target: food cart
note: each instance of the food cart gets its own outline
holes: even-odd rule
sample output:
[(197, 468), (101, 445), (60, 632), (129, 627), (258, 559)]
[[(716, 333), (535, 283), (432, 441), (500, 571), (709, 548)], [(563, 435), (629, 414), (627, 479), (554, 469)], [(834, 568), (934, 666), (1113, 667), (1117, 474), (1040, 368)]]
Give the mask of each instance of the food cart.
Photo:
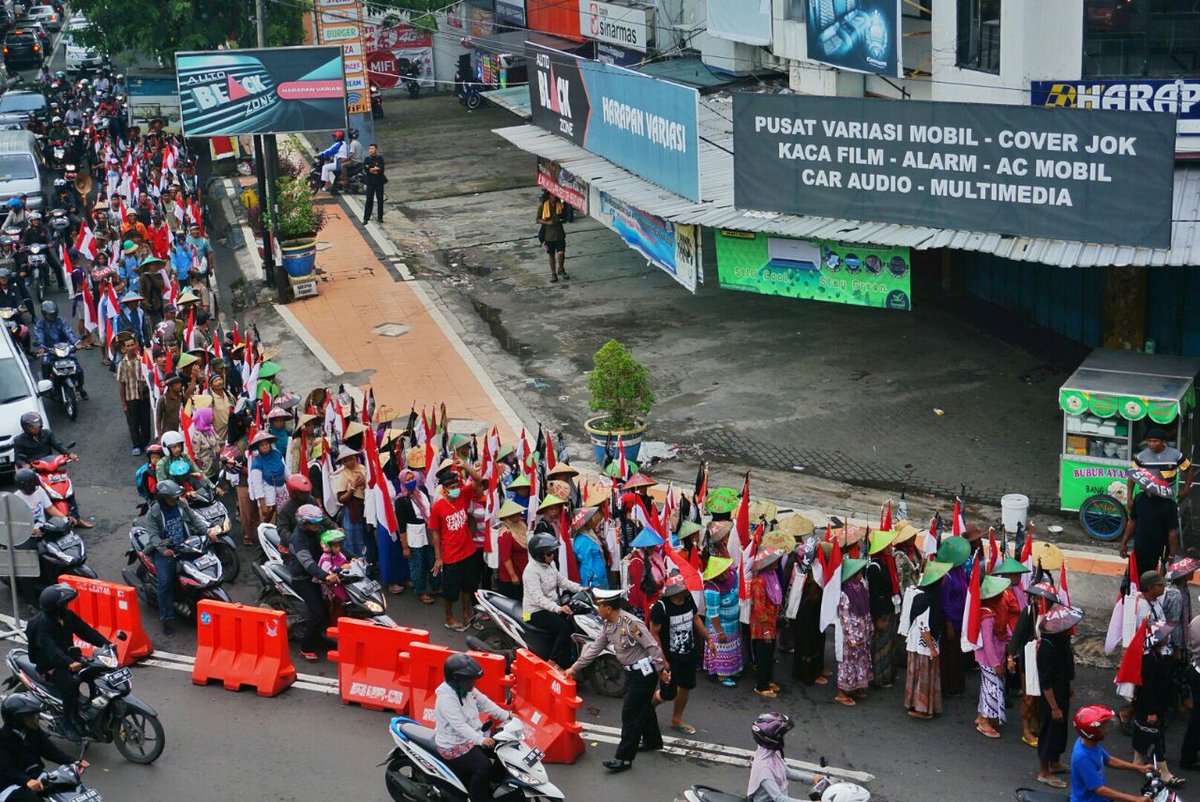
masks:
[(1200, 360), (1131, 351), (1100, 349), (1092, 352), (1059, 390), (1059, 405), (1063, 412), (1063, 433), (1060, 463), (1060, 509), (1079, 513), (1082, 526), (1092, 536), (1106, 541), (1119, 537), (1126, 523), (1127, 476), (1132, 457), (1141, 449), (1147, 431), (1156, 426), (1167, 431), (1169, 443), (1189, 457), (1192, 453), (1196, 399), (1195, 381), (1200, 372)]

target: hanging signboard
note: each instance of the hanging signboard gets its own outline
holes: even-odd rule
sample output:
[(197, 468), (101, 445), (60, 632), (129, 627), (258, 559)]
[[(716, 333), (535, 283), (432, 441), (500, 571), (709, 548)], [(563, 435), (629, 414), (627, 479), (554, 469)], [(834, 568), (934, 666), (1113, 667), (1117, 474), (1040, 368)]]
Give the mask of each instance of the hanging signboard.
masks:
[(903, 77), (903, 66), (901, 52), (901, 0), (861, 0), (857, 2), (834, 2), (830, 0), (807, 0), (806, 30), (807, 54), (809, 59), (852, 71)]
[(598, 212), (591, 215), (619, 235), (624, 242), (691, 292), (695, 293), (700, 271), (700, 251), (699, 230), (696, 225), (676, 224), (636, 208), (604, 192), (598, 191)]
[(594, 41), (607, 43), (643, 53), (647, 52), (653, 30), (652, 10), (645, 8), (628, 6), (594, 0), (580, 0), (580, 33)]
[(345, 67), (346, 106), (348, 114), (371, 114), (371, 107), (367, 71), (367, 66), (362, 7), (360, 0), (316, 0), (316, 25), (317, 41), (323, 45), (338, 45), (342, 47)]
[(563, 167), (558, 163), (543, 157), (538, 157), (537, 185), (572, 206), (584, 215), (588, 214), (588, 183)]

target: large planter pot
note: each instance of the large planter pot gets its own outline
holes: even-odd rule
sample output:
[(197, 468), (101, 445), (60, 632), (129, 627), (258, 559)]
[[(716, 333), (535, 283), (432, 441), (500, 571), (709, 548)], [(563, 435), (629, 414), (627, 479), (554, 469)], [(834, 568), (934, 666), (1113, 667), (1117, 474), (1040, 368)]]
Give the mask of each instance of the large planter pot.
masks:
[(626, 461), (637, 461), (645, 431), (644, 423), (630, 429), (616, 430), (611, 430), (599, 428), (595, 425), (605, 420), (602, 416), (586, 420), (585, 429), (589, 434), (593, 447), (595, 460), (600, 465), (604, 465), (607, 454), (607, 448), (611, 447), (615, 451), (619, 436), (623, 442)]
[(300, 278), (311, 275), (315, 270), (316, 246), (317, 240), (314, 238), (295, 239), (280, 242), (283, 266), (289, 277)]

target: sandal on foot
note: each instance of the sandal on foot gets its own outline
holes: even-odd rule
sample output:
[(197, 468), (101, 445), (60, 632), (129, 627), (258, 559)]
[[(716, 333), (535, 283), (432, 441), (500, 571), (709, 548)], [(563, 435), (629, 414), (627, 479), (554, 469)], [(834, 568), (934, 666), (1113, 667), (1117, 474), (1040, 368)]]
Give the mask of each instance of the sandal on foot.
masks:
[(910, 710), (906, 712), (908, 716), (919, 720), (929, 720), (933, 718), (933, 714), (929, 713), (922, 713), (918, 711), (914, 710)]
[(1063, 780), (1056, 777), (1046, 777), (1038, 776), (1036, 779), (1038, 783), (1046, 785), (1050, 787), (1059, 789), (1067, 787), (1067, 783)]
[(976, 725), (976, 730), (981, 734), (988, 738), (997, 739), (1001, 737), (1001, 734), (993, 729), (987, 729), (980, 725)]
[(1036, 748), (1039, 744), (1039, 739), (1035, 736), (1028, 736), (1022, 735), (1021, 739), (1023, 743), (1027, 745)]
[(724, 677), (719, 680), (720, 684), (726, 687), (736, 687), (736, 680), (730, 677)]
[(835, 696), (835, 701), (843, 705), (848, 706), (856, 706), (857, 702), (852, 698), (853, 697), (840, 695)]
[(437, 599), (426, 593), (419, 596), (420, 600), (423, 604), (430, 605), (435, 603)]
[(813, 684), (818, 685), (827, 685), (829, 682), (828, 678), (823, 675), (821, 675), (814, 680)]
[(669, 727), (673, 730), (688, 735), (692, 735), (696, 733), (696, 728), (693, 726), (684, 722), (677, 723), (672, 723)]

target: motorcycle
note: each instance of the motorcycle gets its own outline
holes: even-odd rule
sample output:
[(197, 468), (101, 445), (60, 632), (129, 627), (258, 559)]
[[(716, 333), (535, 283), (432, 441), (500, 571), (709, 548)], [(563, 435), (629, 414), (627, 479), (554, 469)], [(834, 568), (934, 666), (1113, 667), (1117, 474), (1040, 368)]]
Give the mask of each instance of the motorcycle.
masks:
[[(207, 599), (229, 603), (231, 599), (223, 587), (224, 573), (221, 561), (210, 549), (212, 541), (205, 535), (191, 536), (172, 548), (176, 555), (176, 575), (174, 593), (175, 612), (184, 618), (195, 618), (197, 602)], [(144, 527), (133, 525), (129, 534), (132, 548), (127, 552), (128, 565), (136, 565), (136, 570), (122, 569), (122, 576), (126, 584), (135, 587), (141, 600), (158, 607), (156, 573), (153, 558), (146, 550), (149, 543), (149, 533)]]
[[(494, 591), (480, 589), (475, 592), (476, 603), (475, 614), (470, 623), (483, 625), (478, 636), (467, 636), (467, 643), (472, 649), (503, 654), (510, 665), (518, 648), (526, 648), (545, 659), (551, 652), (551, 633), (535, 626), (523, 618), (521, 603)], [(623, 696), (625, 684), (625, 671), (611, 649), (606, 649), (595, 661), (582, 672), (596, 691), (604, 696), (615, 698)], [(573, 637), (579, 650), (597, 638), (602, 626), (590, 596), (585, 590), (563, 599), (574, 610), (571, 619), (576, 630)]]
[(49, 149), (50, 153), (50, 165), (52, 169), (56, 171), (61, 170), (66, 163), (71, 159), (67, 140), (51, 140)]
[(73, 531), (69, 518), (63, 516), (56, 516), (49, 519), (40, 529), (40, 534), (31, 538), (38, 554), (41, 567), (41, 574), (38, 580), (39, 585), (48, 586), (57, 582), (63, 574), (98, 579), (96, 572), (86, 564), (87, 548), (82, 538)]
[(0, 307), (0, 318), (13, 341), (17, 344), (28, 354), (30, 348), (30, 327), (22, 319), (22, 315), (28, 313), (28, 306), (24, 302), (17, 307)]
[[(1144, 781), (1139, 795), (1154, 802), (1182, 802), (1182, 797), (1162, 779), (1157, 768), (1157, 759), (1151, 751), (1152, 769), (1144, 773)], [(1017, 802), (1068, 802), (1070, 796), (1038, 789), (1020, 788), (1015, 791), (1014, 795)]]
[[(468, 798), (466, 786), (440, 757), (434, 741), (435, 731), (407, 717), (395, 717), (390, 721), (389, 731), (396, 745), (386, 759), (385, 784), (393, 802), (427, 802), (432, 799), (447, 802), (465, 802)], [(513, 717), (492, 736), (496, 743), (494, 751), (496, 791), (492, 798), (498, 800), (542, 802), (565, 799), (564, 792), (551, 783), (543, 763), (544, 752), (524, 742), (524, 726)]]
[(78, 407), (80, 396), (80, 366), (74, 357), (75, 346), (66, 342), (60, 342), (46, 349), (43, 359), (49, 360), (50, 366), (49, 378), (53, 386), (52, 395), (60, 401), (68, 417), (73, 421), (77, 419)]
[[(78, 675), (83, 684), (91, 689), (90, 696), (80, 695), (80, 715), (84, 739), (96, 742), (113, 743), (124, 758), (136, 764), (150, 764), (159, 758), (165, 746), (165, 733), (154, 709), (132, 693), (132, 673), (128, 667), (119, 667), (116, 647), (110, 645), (96, 649), (91, 657), (75, 656), (83, 665)], [(54, 738), (64, 738), (62, 700), (47, 686), (24, 648), (13, 648), (5, 658), (11, 675), (4, 683), (10, 690), (22, 686), (42, 700), (47, 709), (38, 715), (43, 729)], [(127, 634), (118, 631), (117, 640), (127, 640)]]
[(399, 80), (407, 91), (411, 99), (418, 99), (420, 92), (420, 86), (421, 72), (417, 63), (409, 59), (401, 58), (398, 63)]
[[(284, 612), (287, 617), (288, 632), (294, 640), (301, 640), (308, 625), (309, 614), (303, 599), (292, 586), (293, 579), (290, 570), (283, 562), (277, 530), (273, 525), (265, 523), (259, 526), (258, 537), (264, 549), (265, 559), (253, 566), (263, 586), (259, 598), (259, 604)], [(386, 614), (386, 604), (381, 584), (368, 576), (368, 565), (363, 558), (354, 558), (336, 573), (348, 597), (344, 602), (342, 614), (348, 617), (364, 619), (385, 627), (396, 627), (396, 622)]]
[(56, 248), (70, 247), (72, 238), (70, 233), (71, 221), (66, 209), (60, 207), (52, 210), (49, 216), (48, 222), (51, 240)]
[(64, 764), (52, 772), (41, 772), (37, 778), (42, 785), (41, 797), (49, 802), (102, 802), (103, 798), (98, 791), (85, 785), (82, 780), (83, 767), (81, 763)]
[[(820, 775), (812, 775), (813, 784), (807, 793), (808, 799), (817, 802), (869, 802), (871, 795), (867, 789), (860, 785)], [(703, 785), (693, 785), (677, 802), (747, 802), (747, 797), (728, 793)], [(821, 757), (819, 763), (822, 768), (828, 766), (825, 757)]]
[(231, 528), (231, 519), (224, 503), (217, 498), (216, 491), (210, 487), (195, 487), (190, 480), (189, 465), (186, 460), (174, 460), (169, 467), (171, 477), (183, 487), (190, 507), (210, 528), (219, 530), (217, 540), (211, 542), (211, 550), (222, 563), (225, 582), (231, 583), (235, 581), (240, 572), (240, 559), (235, 542), (228, 534)]
[(47, 295), (49, 264), (48, 246), (35, 242), (25, 247), (25, 279), (30, 292), (30, 296), (38, 305)]
[[(335, 180), (332, 189), (333, 193), (346, 192), (356, 194), (364, 194), (366, 188), (364, 180), (364, 167), (362, 163), (356, 164), (347, 169), (343, 161), (340, 175)], [(318, 156), (312, 163), (307, 179), (310, 187), (314, 193), (320, 190), (324, 183), (321, 177), (322, 168), (330, 161), (326, 158)]]
[[(74, 460), (69, 454), (58, 454), (50, 457), (32, 460), (29, 465), (38, 475), (42, 487), (51, 499), (54, 515), (71, 519), (74, 497), (73, 485), (70, 475), (66, 472), (66, 465)], [(72, 442), (67, 445), (68, 450), (76, 445)]]
[(455, 85), (455, 92), (458, 97), (460, 102), (470, 110), (478, 109), (482, 104), (483, 100), (481, 92), (481, 85), (476, 82), (468, 80), (460, 76), (456, 76)]
[(381, 90), (377, 83), (371, 81), (369, 91), (371, 106), (372, 119), (379, 119), (383, 117), (383, 107)]

